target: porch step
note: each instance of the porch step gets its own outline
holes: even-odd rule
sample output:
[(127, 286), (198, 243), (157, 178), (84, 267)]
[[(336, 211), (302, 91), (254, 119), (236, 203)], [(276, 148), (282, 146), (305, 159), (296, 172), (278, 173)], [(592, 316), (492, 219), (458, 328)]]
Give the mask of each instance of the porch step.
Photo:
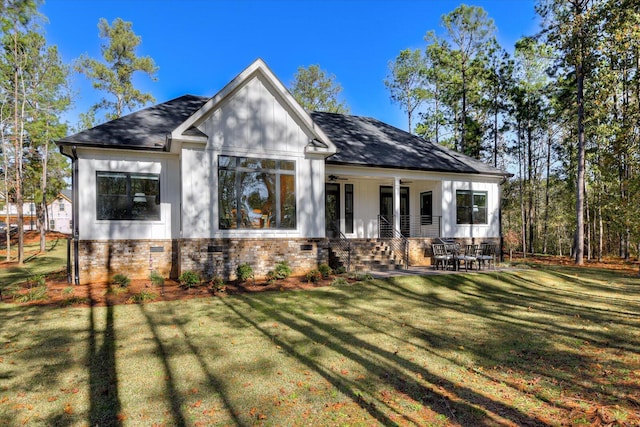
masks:
[[(402, 260), (397, 259), (392, 249), (383, 241), (376, 239), (370, 239), (366, 240), (354, 240), (350, 241), (351, 247), (350, 259), (352, 269), (359, 270), (388, 271), (402, 268)], [(340, 256), (332, 250), (330, 244), (330, 260), (333, 264), (334, 268), (337, 266), (347, 267), (347, 262), (346, 256)]]

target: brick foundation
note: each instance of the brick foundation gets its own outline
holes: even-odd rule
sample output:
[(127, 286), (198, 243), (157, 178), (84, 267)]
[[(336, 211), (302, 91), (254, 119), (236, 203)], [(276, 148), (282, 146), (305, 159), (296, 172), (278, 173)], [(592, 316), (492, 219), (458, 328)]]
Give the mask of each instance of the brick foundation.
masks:
[(79, 241), (79, 252), (80, 284), (109, 280), (116, 274), (124, 274), (133, 279), (148, 278), (151, 271), (157, 271), (165, 277), (176, 278), (184, 271), (190, 270), (200, 273), (204, 279), (219, 276), (226, 280), (234, 280), (237, 266), (244, 263), (251, 265), (257, 278), (263, 277), (281, 261), (287, 261), (294, 274), (302, 275), (323, 263), (328, 263), (328, 245), (325, 239), (273, 239), (191, 239), (159, 241), (153, 240)]
[(89, 283), (109, 280), (116, 274), (124, 274), (131, 278), (147, 278), (153, 269), (166, 277), (177, 277), (177, 242), (152, 240), (133, 240), (93, 241), (79, 241), (79, 267), (80, 283)]
[(328, 255), (327, 242), (323, 240), (295, 239), (191, 239), (182, 241), (180, 247), (180, 262), (182, 271), (189, 270), (198, 272), (204, 277), (209, 278), (215, 276), (219, 276), (227, 280), (235, 279), (236, 268), (241, 264), (248, 263), (253, 269), (256, 277), (264, 277), (278, 262), (286, 261), (291, 268), (294, 275), (302, 275), (323, 263), (328, 263)]

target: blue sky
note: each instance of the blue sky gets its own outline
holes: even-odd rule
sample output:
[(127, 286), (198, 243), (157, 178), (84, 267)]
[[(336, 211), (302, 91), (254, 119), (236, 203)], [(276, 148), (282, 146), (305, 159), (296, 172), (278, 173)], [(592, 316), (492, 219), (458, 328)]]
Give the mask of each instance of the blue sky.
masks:
[[(138, 88), (152, 94), (159, 103), (186, 94), (212, 96), (236, 75), (257, 58), (262, 58), (285, 85), (289, 86), (298, 67), (316, 64), (333, 75), (343, 88), (342, 94), (353, 114), (374, 117), (400, 128), (406, 129), (406, 118), (399, 106), (392, 104), (383, 82), (388, 73), (388, 64), (404, 48), (425, 48), (424, 35), (431, 29), (441, 34), (440, 17), (456, 8), (462, 1), (437, 0), (117, 0), (46, 0), (39, 10), (49, 19), (44, 26), (49, 43), (57, 45), (65, 62), (70, 63), (84, 53), (95, 58), (101, 58), (97, 25), (99, 18), (106, 18), (110, 23), (117, 17), (133, 22), (133, 30), (143, 39), (138, 54), (151, 56), (159, 67), (158, 79), (155, 83), (146, 77), (137, 77), (135, 83)], [(465, 3), (483, 7), (495, 22), (499, 43), (509, 51), (520, 37), (534, 34), (538, 29), (538, 21), (534, 9), (535, 0), (484, 0)], [(74, 107), (67, 117), (71, 125), (77, 124), (77, 115), (99, 100), (102, 95), (93, 91), (88, 81), (76, 73), (73, 77)]]

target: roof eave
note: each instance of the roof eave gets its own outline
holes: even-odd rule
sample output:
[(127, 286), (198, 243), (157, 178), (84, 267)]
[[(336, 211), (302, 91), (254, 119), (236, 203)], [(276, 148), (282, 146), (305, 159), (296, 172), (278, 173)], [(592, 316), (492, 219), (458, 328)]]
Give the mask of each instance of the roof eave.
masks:
[(392, 169), (403, 170), (428, 172), (458, 174), (486, 175), (500, 177), (509, 177), (514, 175), (507, 172), (493, 172), (472, 170), (466, 171), (460, 171), (437, 168), (421, 168), (406, 166), (399, 166), (379, 164), (359, 163), (340, 161), (331, 160), (328, 157), (325, 163), (340, 166), (348, 166), (370, 168)]

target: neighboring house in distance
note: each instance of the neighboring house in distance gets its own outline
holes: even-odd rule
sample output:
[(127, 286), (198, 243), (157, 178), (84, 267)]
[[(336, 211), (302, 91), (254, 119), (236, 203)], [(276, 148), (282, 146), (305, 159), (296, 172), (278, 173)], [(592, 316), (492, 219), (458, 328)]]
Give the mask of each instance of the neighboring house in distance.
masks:
[(72, 234), (72, 194), (71, 190), (67, 190), (65, 189), (60, 192), (54, 200), (47, 204), (47, 217), (49, 222), (48, 226), (48, 230), (68, 234)]
[(206, 277), (234, 278), (237, 266), (248, 262), (261, 277), (285, 259), (296, 273), (305, 273), (320, 264), (342, 259), (344, 244), (365, 246), (372, 240), (380, 240), (406, 264), (428, 264), (430, 240), (441, 236), (465, 242), (500, 241), (500, 186), (508, 173), (370, 118), (304, 111), (263, 61), (258, 59), (211, 98), (186, 95), (131, 114), (57, 141), (62, 153), (72, 158), (75, 268), (76, 280), (84, 283), (124, 273), (132, 277), (147, 277), (151, 269), (174, 278), (187, 269), (197, 271)]
[[(6, 202), (4, 195), (0, 195), (0, 223), (5, 225), (8, 217), (8, 223), (9, 225), (17, 228), (18, 216), (17, 207), (15, 203)], [(37, 225), (37, 220), (35, 204), (31, 202), (23, 202), (23, 220), (25, 230), (29, 230), (36, 229)]]

